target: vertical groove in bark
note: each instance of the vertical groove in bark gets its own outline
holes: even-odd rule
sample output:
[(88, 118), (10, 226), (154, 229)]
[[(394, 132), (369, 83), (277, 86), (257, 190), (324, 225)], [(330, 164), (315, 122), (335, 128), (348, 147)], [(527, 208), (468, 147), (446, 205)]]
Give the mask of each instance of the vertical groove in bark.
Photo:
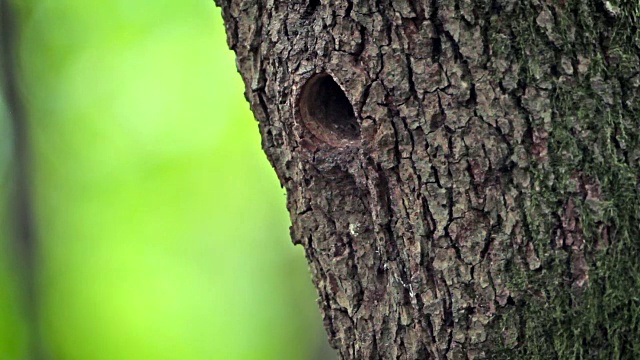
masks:
[[(259, 123), (263, 146), (288, 194), (292, 240), (304, 246), (330, 341), (344, 359), (425, 359), (503, 357), (586, 357), (603, 358), (640, 356), (634, 337), (640, 330), (638, 243), (640, 214), (640, 94), (639, 27), (640, 5), (629, 1), (527, 1), (491, 0), (297, 1), (217, 0), (223, 11), (230, 47), (236, 51), (238, 68), (246, 84), (246, 96)], [(326, 73), (339, 86), (303, 86)], [(356, 125), (342, 99), (342, 90), (353, 109)]]

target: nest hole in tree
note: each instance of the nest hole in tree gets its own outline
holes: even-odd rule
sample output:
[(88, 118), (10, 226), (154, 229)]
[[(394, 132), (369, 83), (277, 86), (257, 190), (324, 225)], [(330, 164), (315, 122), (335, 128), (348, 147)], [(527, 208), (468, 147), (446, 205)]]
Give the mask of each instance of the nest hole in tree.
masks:
[(309, 79), (302, 89), (299, 101), (300, 114), (305, 127), (317, 138), (333, 146), (343, 146), (357, 143), (360, 138), (360, 126), (354, 114), (353, 106), (342, 89), (329, 74), (318, 74)]

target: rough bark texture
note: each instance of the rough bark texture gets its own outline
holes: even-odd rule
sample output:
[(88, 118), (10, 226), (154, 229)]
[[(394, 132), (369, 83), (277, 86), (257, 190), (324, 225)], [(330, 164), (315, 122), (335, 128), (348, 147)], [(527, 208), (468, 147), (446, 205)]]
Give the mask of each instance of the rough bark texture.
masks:
[(246, 85), (246, 94), (260, 127), (265, 151), (287, 192), (293, 242), (304, 246), (330, 342), (344, 359), (585, 358), (640, 358), (640, 185), (640, 42), (638, 1), (552, 0), (366, 0), (338, 1), (216, 0), (223, 13), (230, 47), (237, 53), (237, 65)]

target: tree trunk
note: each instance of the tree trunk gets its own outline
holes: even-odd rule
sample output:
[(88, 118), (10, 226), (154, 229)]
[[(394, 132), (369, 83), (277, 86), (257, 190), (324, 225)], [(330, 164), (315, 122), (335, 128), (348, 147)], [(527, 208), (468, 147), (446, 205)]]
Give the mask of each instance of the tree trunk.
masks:
[(246, 85), (246, 94), (260, 127), (264, 149), (287, 192), (293, 242), (304, 246), (330, 342), (343, 359), (585, 358), (640, 358), (640, 59), (640, 5), (637, 0), (485, 0), (319, 0), (299, 1), (257, 0), (215, 0), (222, 9), (230, 47), (236, 52), (238, 68)]
[[(9, 185), (8, 200), (11, 207), (9, 222), (12, 228), (8, 231), (13, 247), (18, 276), (18, 282), (22, 288), (21, 299), (24, 306), (20, 315), (24, 316), (28, 339), (28, 349), (23, 353), (28, 360), (42, 360), (47, 358), (41, 339), (39, 313), (37, 247), (31, 196), (30, 179), (31, 158), (29, 136), (29, 126), (19, 86), (19, 74), (21, 70), (19, 62), (19, 14), (17, 2), (6, 0), (0, 0), (0, 102), (6, 102), (0, 105), (0, 119), (5, 115), (12, 134), (2, 136), (3, 140), (11, 138), (10, 153), (11, 157), (10, 176), (2, 179), (4, 185)], [(6, 114), (2, 113), (6, 108)]]

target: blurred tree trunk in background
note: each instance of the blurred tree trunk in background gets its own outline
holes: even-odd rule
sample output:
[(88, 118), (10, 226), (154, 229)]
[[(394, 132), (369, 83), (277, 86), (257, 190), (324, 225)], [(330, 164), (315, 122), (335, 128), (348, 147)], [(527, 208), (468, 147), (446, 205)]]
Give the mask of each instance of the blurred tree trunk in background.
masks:
[(638, 1), (569, 0), (565, 1), (535, 0), (331, 1), (215, 0), (223, 11), (230, 48), (236, 52), (238, 68), (246, 85), (246, 96), (259, 123), (264, 150), (287, 191), (293, 242), (304, 246), (330, 341), (344, 359), (575, 358), (640, 358), (640, 238), (640, 30)]
[(18, 79), (20, 70), (18, 64), (19, 35), (18, 30), (18, 14), (12, 1), (6, 0), (0, 0), (0, 94), (6, 101), (7, 116), (12, 132), (11, 140), (13, 145), (11, 149), (12, 157), (10, 166), (11, 170), (9, 198), (11, 209), (9, 222), (12, 227), (12, 244), (16, 255), (15, 259), (16, 264), (19, 268), (19, 282), (23, 291), (21, 295), (28, 331), (28, 349), (26, 353), (29, 360), (41, 360), (45, 358), (42, 349), (39, 335), (38, 316), (36, 248), (31, 198), (29, 170), (30, 164), (28, 125), (21, 97)]

